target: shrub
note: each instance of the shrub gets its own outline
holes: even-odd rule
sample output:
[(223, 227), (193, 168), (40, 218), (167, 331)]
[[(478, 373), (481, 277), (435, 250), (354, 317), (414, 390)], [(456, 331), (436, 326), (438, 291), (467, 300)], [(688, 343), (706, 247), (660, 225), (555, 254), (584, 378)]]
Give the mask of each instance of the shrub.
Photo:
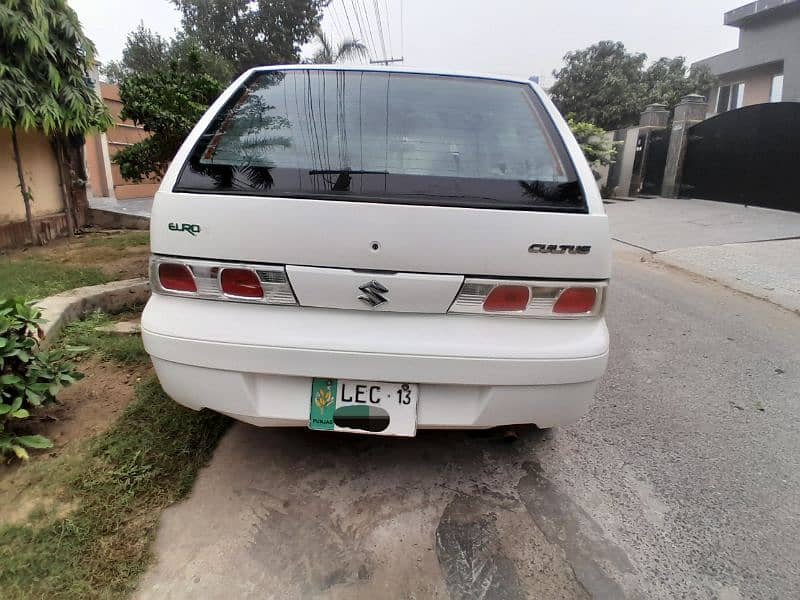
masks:
[(576, 121), (570, 116), (568, 120), (568, 124), (580, 146), (587, 160), (592, 167), (598, 167), (612, 164), (615, 160), (617, 143), (612, 141), (605, 137), (605, 130), (590, 123)]
[(16, 432), (30, 416), (30, 409), (55, 401), (58, 391), (83, 377), (75, 371), (68, 359), (84, 348), (68, 347), (62, 349), (46, 351), (40, 348), (42, 333), (40, 326), (43, 322), (41, 311), (29, 303), (8, 299), (0, 301), (0, 455), (13, 454), (24, 460), (28, 459), (27, 448), (49, 448), (53, 443), (44, 436), (35, 434), (21, 435)]

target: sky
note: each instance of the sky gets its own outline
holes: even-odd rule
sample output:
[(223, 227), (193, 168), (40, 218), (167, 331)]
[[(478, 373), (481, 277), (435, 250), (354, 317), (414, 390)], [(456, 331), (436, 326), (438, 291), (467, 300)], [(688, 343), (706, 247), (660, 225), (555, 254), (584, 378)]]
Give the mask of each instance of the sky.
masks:
[[(526, 77), (536, 74), (544, 77), (543, 84), (553, 83), (551, 72), (560, 66), (565, 52), (585, 47), (602, 39), (620, 40), (631, 51), (644, 52), (652, 59), (664, 56), (684, 56), (692, 61), (736, 48), (739, 30), (722, 25), (723, 13), (748, 2), (740, 0), (492, 0), (333, 0), (323, 19), (323, 29), (335, 41), (353, 33), (370, 47), (372, 58), (404, 57), (403, 65), (437, 69), (485, 72)], [(86, 34), (97, 45), (99, 61), (120, 59), (127, 33), (141, 22), (166, 37), (171, 37), (180, 23), (180, 16), (168, 0), (68, 0), (79, 16)], [(306, 46), (303, 53), (308, 55), (314, 48)]]

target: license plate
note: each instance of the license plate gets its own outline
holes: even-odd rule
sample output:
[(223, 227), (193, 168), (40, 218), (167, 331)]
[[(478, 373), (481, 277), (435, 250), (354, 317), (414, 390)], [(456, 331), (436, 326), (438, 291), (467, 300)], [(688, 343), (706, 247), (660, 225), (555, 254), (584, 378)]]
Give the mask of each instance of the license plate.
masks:
[(418, 389), (418, 384), (314, 378), (312, 382), (309, 421), (309, 428), (315, 430), (351, 432), (379, 435), (414, 436), (416, 432)]

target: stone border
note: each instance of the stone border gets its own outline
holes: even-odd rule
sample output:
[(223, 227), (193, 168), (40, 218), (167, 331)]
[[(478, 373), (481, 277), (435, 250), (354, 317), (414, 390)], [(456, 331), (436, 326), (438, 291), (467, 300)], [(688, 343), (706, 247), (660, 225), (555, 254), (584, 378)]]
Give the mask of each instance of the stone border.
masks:
[(144, 278), (136, 278), (74, 289), (46, 298), (36, 303), (46, 321), (42, 327), (44, 335), (39, 347), (47, 348), (65, 325), (96, 309), (100, 309), (111, 312), (122, 310), (136, 304), (144, 304), (150, 296), (150, 282)]
[(88, 221), (94, 226), (99, 228), (116, 229), (150, 230), (150, 218), (146, 216), (129, 214), (94, 208), (88, 209)]
[[(743, 277), (738, 277), (736, 272), (727, 270), (714, 265), (702, 265), (679, 253), (683, 250), (690, 250), (694, 248), (686, 248), (666, 251), (652, 254), (651, 259), (656, 263), (706, 279), (727, 288), (759, 300), (768, 302), (778, 307), (800, 315), (800, 295), (793, 291), (766, 286), (760, 283), (749, 281)], [(670, 254), (677, 251), (676, 255)]]

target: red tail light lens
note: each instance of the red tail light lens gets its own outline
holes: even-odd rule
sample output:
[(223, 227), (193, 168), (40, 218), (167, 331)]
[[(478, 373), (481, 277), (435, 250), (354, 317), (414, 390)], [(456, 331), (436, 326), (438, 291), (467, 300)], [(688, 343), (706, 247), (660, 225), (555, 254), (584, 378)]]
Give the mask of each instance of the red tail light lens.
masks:
[(177, 263), (160, 263), (158, 266), (158, 276), (160, 285), (165, 289), (173, 291), (197, 293), (197, 288), (193, 274), (186, 265)]
[(221, 273), (220, 279), (222, 291), (227, 295), (245, 298), (263, 298), (263, 291), (260, 280), (255, 272), (249, 269), (233, 268), (224, 268)]
[(595, 288), (568, 288), (562, 292), (558, 299), (553, 307), (553, 312), (560, 314), (578, 314), (590, 312), (593, 308), (597, 297), (597, 293)]
[(530, 290), (528, 286), (510, 285), (499, 285), (494, 288), (485, 299), (483, 305), (483, 309), (488, 312), (503, 312), (522, 311), (526, 309), (530, 298)]

